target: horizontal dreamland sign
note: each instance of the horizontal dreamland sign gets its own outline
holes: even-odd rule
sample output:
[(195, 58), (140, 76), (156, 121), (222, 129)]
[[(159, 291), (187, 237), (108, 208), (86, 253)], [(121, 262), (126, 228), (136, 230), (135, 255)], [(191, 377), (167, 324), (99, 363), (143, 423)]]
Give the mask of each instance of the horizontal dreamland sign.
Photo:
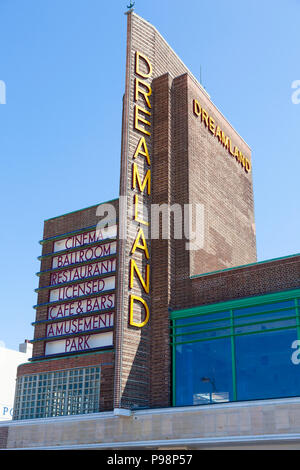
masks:
[(223, 147), (227, 149), (231, 156), (235, 157), (237, 162), (240, 163), (248, 174), (251, 170), (252, 166), (250, 160), (244, 156), (237, 146), (232, 143), (232, 141), (224, 132), (209, 113), (204, 109), (195, 98), (193, 101), (193, 111), (195, 116), (200, 117), (201, 121), (205, 126), (218, 140)]
[(75, 264), (80, 263), (84, 263), (90, 261), (108, 256), (115, 255), (117, 252), (117, 242), (111, 242), (106, 244), (98, 245), (81, 250), (77, 251), (54, 257), (52, 263), (52, 269), (63, 268)]
[(60, 251), (74, 249), (86, 245), (102, 241), (108, 239), (112, 239), (117, 237), (117, 225), (113, 225), (106, 228), (103, 228), (83, 233), (71, 236), (54, 242), (53, 252), (58, 252)]
[(49, 301), (52, 302), (75, 299), (79, 297), (82, 297), (100, 293), (106, 291), (115, 290), (115, 276), (110, 277), (103, 278), (93, 280), (83, 283), (66, 286), (51, 290), (50, 292)]
[(105, 295), (102, 295), (94, 298), (90, 298), (74, 302), (66, 303), (58, 305), (50, 306), (48, 309), (48, 320), (54, 320), (62, 318), (90, 313), (98, 312), (103, 310), (114, 309), (115, 305), (115, 294), (109, 294)]
[(114, 272), (116, 271), (116, 258), (110, 259), (96, 263), (90, 264), (67, 270), (56, 272), (51, 274), (50, 281), (51, 286), (77, 281), (83, 279), (102, 275)]
[(110, 328), (114, 327), (114, 317), (113, 313), (105, 313), (91, 316), (87, 316), (83, 318), (75, 318), (71, 320), (53, 323), (47, 326), (47, 337), (53, 337), (69, 335), (78, 334), (88, 332), (95, 330)]
[(97, 334), (89, 335), (84, 335), (65, 339), (61, 339), (56, 341), (52, 341), (46, 342), (45, 347), (45, 355), (48, 356), (52, 355), (73, 353), (87, 351), (101, 348), (110, 347), (113, 345), (113, 332), (105, 332)]

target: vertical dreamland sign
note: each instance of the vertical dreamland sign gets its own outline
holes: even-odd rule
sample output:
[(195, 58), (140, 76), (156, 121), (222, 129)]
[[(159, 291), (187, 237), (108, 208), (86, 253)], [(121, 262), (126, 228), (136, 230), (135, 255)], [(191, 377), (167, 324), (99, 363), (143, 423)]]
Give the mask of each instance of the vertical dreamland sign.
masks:
[[(153, 359), (155, 324), (160, 318), (154, 303), (155, 279), (158, 283), (160, 273), (156, 272), (157, 262), (153, 257), (153, 246), (154, 242), (151, 238), (151, 203), (169, 203), (168, 191), (159, 198), (155, 192), (160, 183), (153, 179), (156, 164), (168, 165), (168, 153), (160, 158), (154, 156), (154, 114), (156, 113), (153, 89), (154, 79), (170, 72), (173, 76), (188, 72), (180, 60), (153, 26), (130, 10), (127, 16), (127, 51), (125, 93), (123, 104), (123, 118), (121, 164), (120, 200), (122, 219), (120, 219), (120, 242), (118, 306), (116, 322), (115, 407), (149, 407), (154, 394), (150, 392), (152, 378), (156, 367), (161, 367), (164, 359), (168, 369), (170, 363), (168, 355), (169, 332), (167, 327), (168, 341), (160, 364)], [(166, 267), (170, 254), (167, 247), (165, 258), (161, 260), (162, 281), (161, 285), (165, 298), (158, 300), (160, 307), (164, 309), (164, 317), (168, 322), (169, 280), (169, 271)], [(164, 367), (162, 381), (166, 380)], [(160, 339), (159, 334), (156, 338), (159, 346)], [(170, 121), (169, 114), (166, 121)]]
[[(127, 47), (125, 93), (123, 103), (123, 115), (120, 190), (120, 226), (115, 355), (115, 382), (114, 405), (117, 408), (170, 406), (171, 376), (169, 308), (180, 305), (190, 305), (193, 292), (191, 276), (229, 267), (250, 263), (256, 260), (251, 170), (251, 150), (211, 101), (207, 93), (156, 29), (156, 28), (130, 10), (127, 14)], [(163, 237), (161, 227), (153, 208), (165, 206), (168, 210), (176, 205), (181, 209), (181, 229), (188, 219), (188, 236), (176, 237), (172, 231), (175, 218), (167, 217), (167, 237)], [(196, 215), (183, 213), (187, 204), (193, 210), (199, 204), (205, 221), (202, 225), (204, 244), (192, 250), (187, 247)]]
[(44, 319), (38, 314), (38, 319), (34, 324), (38, 330), (33, 343), (44, 342), (44, 357), (54, 357), (83, 352), (88, 352), (113, 346), (113, 333), (115, 314), (115, 300), (117, 252), (117, 226), (115, 222), (107, 228), (84, 229), (63, 236), (55, 237), (51, 244), (52, 252), (41, 257), (42, 261), (50, 258), (50, 268), (37, 274), (41, 277), (49, 280), (48, 285), (43, 285), (46, 281), (36, 290), (39, 294), (39, 298), (47, 301), (35, 307), (46, 313)]
[(120, 194), (120, 206), (123, 217), (120, 221), (120, 247), (118, 307), (116, 329), (115, 397), (115, 408), (135, 406), (147, 406), (149, 402), (149, 372), (151, 300), (150, 296), (151, 282), (150, 276), (151, 264), (151, 244), (148, 236), (150, 228), (149, 210), (151, 205), (152, 111), (152, 90), (151, 85), (153, 72), (152, 57), (135, 45), (134, 36), (138, 31), (132, 23), (135, 16), (131, 11), (128, 16), (126, 76), (125, 93), (123, 104), (123, 119)]

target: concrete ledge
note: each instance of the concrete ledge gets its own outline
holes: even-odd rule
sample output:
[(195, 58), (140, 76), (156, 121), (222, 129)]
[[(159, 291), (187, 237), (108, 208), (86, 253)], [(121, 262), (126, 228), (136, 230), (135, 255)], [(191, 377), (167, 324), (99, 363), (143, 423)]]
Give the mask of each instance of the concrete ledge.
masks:
[[(161, 415), (166, 414), (174, 414), (188, 412), (192, 412), (223, 409), (226, 410), (230, 409), (245, 408), (261, 406), (287, 405), (298, 404), (300, 405), (300, 397), (295, 397), (291, 398), (238, 402), (234, 402), (208, 405), (206, 405), (179, 407), (159, 408), (138, 410), (124, 410), (129, 411), (132, 416), (153, 415), (157, 414)], [(51, 423), (61, 421), (84, 421), (98, 419), (104, 419), (116, 416), (115, 411), (107, 412), (93, 413), (81, 415), (75, 415), (47, 418), (43, 418), (28, 420), (12, 420), (0, 421), (0, 427), (14, 426), (33, 425), (44, 423)]]
[(53, 418), (6, 422), (0, 423), (0, 433), (8, 437), (2, 448), (11, 449), (47, 449), (51, 450), (78, 449), (157, 449), (163, 447), (169, 448), (183, 446), (191, 449), (216, 448), (255, 447), (290, 446), (300, 448), (300, 398), (233, 403), (190, 407), (143, 410), (115, 410), (111, 412)]
[(132, 415), (132, 411), (128, 409), (115, 408), (114, 411), (114, 416), (118, 416), (129, 417)]
[(93, 420), (98, 419), (105, 419), (114, 417), (114, 412), (103, 412), (101, 413), (95, 413), (79, 415), (61, 416), (57, 417), (45, 418), (40, 418), (36, 419), (3, 421), (0, 422), (0, 427), (9, 427), (28, 426), (32, 426), (41, 425), (41, 423), (45, 424), (50, 424), (66, 422), (76, 422)]

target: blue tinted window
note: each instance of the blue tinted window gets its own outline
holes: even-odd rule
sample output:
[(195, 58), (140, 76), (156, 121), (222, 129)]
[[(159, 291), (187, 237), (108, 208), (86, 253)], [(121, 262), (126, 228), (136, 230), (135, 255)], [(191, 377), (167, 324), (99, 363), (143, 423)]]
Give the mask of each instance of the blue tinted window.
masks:
[(220, 328), (225, 327), (230, 327), (230, 319), (228, 320), (220, 320), (212, 322), (203, 322), (196, 324), (192, 324), (189, 326), (185, 326), (180, 328), (176, 328), (176, 334), (180, 334), (199, 331), (204, 330)]
[(296, 330), (287, 331), (271, 332), (264, 334), (235, 337), (236, 359), (237, 389), (237, 400), (246, 400), (295, 396), (300, 395), (300, 371), (299, 366), (294, 365), (291, 359), (293, 351), (292, 344), (297, 338)]
[(193, 316), (186, 318), (176, 320), (176, 327), (187, 325), (191, 323), (195, 323), (205, 321), (210, 321), (222, 319), (226, 318), (230, 318), (230, 312), (228, 311), (223, 311), (221, 312), (209, 314), (204, 314), (197, 316)]
[(201, 331), (201, 330), (193, 334), (183, 335), (176, 336), (175, 339), (176, 343), (183, 342), (187, 342), (193, 341), (210, 339), (217, 338), (221, 336), (230, 336), (231, 332), (230, 328), (225, 328), (227, 329), (220, 328), (222, 329), (211, 329), (208, 331)]
[(262, 323), (244, 326), (235, 327), (235, 334), (246, 333), (248, 333), (256, 331), (264, 331), (273, 329), (282, 328), (292, 327), (296, 326), (296, 319), (284, 320), (284, 321), (280, 319), (277, 321), (266, 323)]
[(234, 309), (234, 316), (238, 316), (242, 315), (253, 314), (263, 312), (271, 311), (277, 309), (289, 308), (293, 308), (295, 305), (294, 300), (289, 301), (279, 302), (278, 302), (270, 304), (266, 304), (249, 307), (246, 308)]
[[(196, 405), (237, 400), (249, 400), (300, 396), (300, 364), (292, 363), (292, 356), (295, 351), (291, 345), (298, 339), (295, 300), (291, 300), (243, 308), (233, 309), (233, 319), (231, 320), (229, 310), (215, 313), (176, 319), (175, 324), (173, 342), (175, 346), (176, 406)], [(232, 366), (235, 370), (235, 379), (233, 381)]]
[(184, 345), (180, 345), (176, 347), (176, 406), (194, 405), (223, 402), (227, 402), (233, 400), (232, 379), (231, 346), (231, 341), (229, 337), (228, 339), (201, 342)]
[(266, 320), (281, 319), (287, 317), (297, 316), (296, 315), (296, 310), (292, 308), (291, 309), (284, 311), (275, 312), (271, 313), (261, 313), (256, 315), (250, 314), (252, 315), (248, 316), (237, 318), (234, 319), (234, 324), (237, 325), (254, 322), (262, 322)]

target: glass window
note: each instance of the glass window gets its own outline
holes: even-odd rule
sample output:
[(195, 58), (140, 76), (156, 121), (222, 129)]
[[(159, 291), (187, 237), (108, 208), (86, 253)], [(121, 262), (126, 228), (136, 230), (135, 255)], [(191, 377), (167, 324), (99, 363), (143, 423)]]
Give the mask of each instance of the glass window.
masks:
[(234, 316), (247, 315), (255, 314), (258, 313), (262, 313), (279, 309), (291, 308), (295, 307), (295, 303), (293, 299), (290, 301), (278, 302), (269, 304), (265, 304), (248, 307), (241, 308), (237, 309), (234, 309)]
[(216, 338), (222, 336), (226, 336), (230, 335), (230, 312), (221, 312), (217, 314), (203, 315), (181, 320), (181, 319), (176, 322), (176, 331), (174, 331), (175, 337), (175, 342), (187, 342), (211, 338)]
[(182, 318), (178, 318), (178, 311), (174, 316), (172, 334), (174, 365), (174, 402), (175, 406), (197, 405), (211, 403), (300, 396), (300, 364), (291, 358), (295, 352), (291, 345), (300, 338), (300, 308), (296, 309), (298, 296), (291, 300), (287, 300), (269, 303), (270, 296), (257, 297), (257, 305), (247, 305), (247, 300), (238, 302), (239, 308), (234, 308), (235, 301), (231, 302), (232, 308), (208, 314), (204, 308), (200, 307), (202, 314), (189, 316), (186, 311), (182, 311)]
[(183, 326), (185, 326), (189, 324), (194, 323), (206, 321), (212, 322), (212, 321), (226, 318), (230, 318), (230, 312), (228, 311), (223, 311), (221, 312), (208, 314), (204, 314), (197, 316), (193, 316), (176, 320), (176, 327)]
[(291, 358), (293, 351), (291, 347), (297, 336), (296, 330), (271, 332), (265, 334), (249, 335), (235, 337), (236, 357), (237, 391), (237, 400), (246, 400), (272, 398), (296, 396), (300, 396), (300, 371), (298, 367), (294, 365)]
[[(13, 419), (26, 419), (52, 417), (73, 414), (91, 413), (99, 411), (100, 385), (100, 368), (93, 367), (79, 370), (68, 370), (40, 375), (20, 377), (17, 382), (15, 403)], [(29, 387), (25, 395), (25, 387), (28, 383)], [(87, 382), (84, 377), (90, 377)], [(94, 373), (90, 376), (90, 370)], [(97, 375), (93, 372), (97, 371)], [(42, 383), (45, 386), (41, 387)]]
[[(201, 331), (201, 330), (196, 332), (193, 334), (184, 335), (184, 334), (178, 336), (177, 335), (175, 339), (177, 343), (182, 342), (188, 342), (201, 340), (208, 339), (212, 339), (225, 336), (230, 336), (231, 332), (230, 328), (225, 329), (221, 328), (220, 329), (216, 328), (217, 329), (209, 329)], [(197, 326), (193, 329), (197, 330)]]
[(261, 323), (247, 324), (249, 325), (243, 326), (235, 327), (235, 334), (248, 333), (261, 331), (272, 330), (280, 328), (285, 328), (289, 327), (296, 326), (296, 319), (284, 320), (284, 321), (280, 319), (276, 319), (276, 321)]
[(211, 341), (199, 342), (188, 345), (178, 345), (176, 348), (176, 404), (180, 406), (206, 404), (231, 401), (233, 399), (232, 384), (232, 374), (231, 353), (230, 338)]
[(234, 324), (237, 325), (254, 322), (261, 322), (269, 320), (280, 320), (285, 318), (294, 317), (296, 316), (296, 310), (292, 308), (291, 309), (269, 313), (261, 313), (254, 315), (253, 314), (245, 316), (242, 316), (234, 319)]

